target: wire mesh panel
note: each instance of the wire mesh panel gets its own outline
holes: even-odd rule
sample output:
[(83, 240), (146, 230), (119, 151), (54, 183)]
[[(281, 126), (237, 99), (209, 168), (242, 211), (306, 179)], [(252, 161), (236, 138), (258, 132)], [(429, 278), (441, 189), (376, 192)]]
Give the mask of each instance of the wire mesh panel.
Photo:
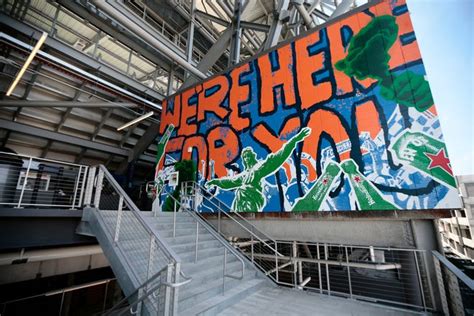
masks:
[[(141, 283), (145, 281), (173, 260), (148, 226), (144, 224), (143, 218), (136, 213), (139, 212), (134, 204), (121, 192), (117, 190), (115, 180), (109, 176), (105, 176), (101, 177), (99, 172), (96, 187), (96, 197), (99, 190), (101, 191), (94, 203), (98, 210), (107, 227), (109, 236), (113, 238), (115, 245), (122, 253), (127, 260), (133, 260), (133, 264), (130, 264), (137, 278)], [(142, 268), (137, 270), (137, 266)]]
[(406, 249), (367, 247), (328, 244), (322, 243), (293, 242), (278, 241), (278, 251), (292, 263), (288, 268), (279, 271), (279, 283), (313, 291), (330, 295), (335, 295), (380, 302), (395, 306), (420, 310), (427, 310), (434, 309), (431, 281), (427, 273), (427, 269), (425, 251)]
[(132, 293), (104, 313), (103, 315), (129, 315), (133, 314), (142, 315), (165, 315), (169, 314), (172, 301), (167, 302), (165, 294), (167, 290), (166, 285), (170, 271), (168, 266), (161, 270), (140, 286)]
[[(105, 168), (101, 165), (94, 180), (94, 186), (92, 190), (93, 204), (102, 223), (106, 234), (113, 243), (114, 250), (120, 253), (129, 269), (128, 271), (133, 274), (136, 281), (140, 284), (135, 292), (128, 296), (126, 302), (120, 303), (134, 311), (138, 310), (144, 314), (166, 315), (172, 312), (174, 304), (174, 289), (171, 285), (178, 282), (179, 269), (177, 268), (178, 262), (172, 254), (171, 250), (145, 220), (146, 215), (151, 217), (152, 213), (141, 212)], [(126, 308), (117, 306), (113, 311), (126, 313)]]
[(194, 183), (186, 183), (182, 192), (195, 212), (211, 212), (215, 214), (207, 222), (218, 232), (235, 246), (264, 273), (278, 284), (321, 293), (379, 302), (398, 307), (426, 311), (435, 309), (430, 277), (429, 277), (425, 250), (353, 246), (322, 243), (291, 241), (276, 241), (258, 229), (238, 213), (233, 212), (231, 208), (209, 192)]
[(88, 167), (83, 165), (73, 164), (4, 152), (0, 152), (0, 205), (19, 208), (35, 208), (39, 207), (52, 208), (81, 208), (83, 199)]

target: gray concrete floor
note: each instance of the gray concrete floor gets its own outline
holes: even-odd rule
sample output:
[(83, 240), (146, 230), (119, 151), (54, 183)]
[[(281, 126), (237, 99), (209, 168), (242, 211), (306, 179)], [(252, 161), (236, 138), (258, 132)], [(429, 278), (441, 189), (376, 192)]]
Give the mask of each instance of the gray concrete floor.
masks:
[(388, 315), (392, 316), (397, 315), (416, 315), (417, 313), (390, 308), (379, 305), (342, 298), (299, 291), (288, 289), (270, 287), (272, 288), (264, 288), (236, 304), (222, 311), (219, 315), (223, 316), (278, 315), (359, 315)]

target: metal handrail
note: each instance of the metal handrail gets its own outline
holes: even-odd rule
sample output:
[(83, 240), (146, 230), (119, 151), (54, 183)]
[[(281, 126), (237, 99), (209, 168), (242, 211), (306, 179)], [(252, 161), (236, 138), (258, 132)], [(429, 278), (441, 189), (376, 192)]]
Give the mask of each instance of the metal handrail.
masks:
[(2, 155), (19, 156), (17, 157), (31, 158), (36, 160), (41, 161), (49, 162), (58, 164), (74, 166), (79, 167), (87, 167), (87, 165), (84, 165), (67, 162), (55, 160), (44, 158), (38, 158), (33, 156), (22, 154), (12, 153), (0, 151), (1, 156)]
[[(219, 197), (214, 196), (213, 198), (217, 200), (218, 202), (226, 207), (232, 211), (233, 215), (237, 216), (238, 217), (253, 229), (257, 231), (262, 235), (273, 242), (275, 242), (275, 239), (274, 239), (262, 231), (260, 230), (241, 215), (237, 212), (233, 211), (231, 207), (227, 204), (218, 198)], [(196, 187), (205, 192), (211, 194), (204, 187), (200, 185), (196, 182), (192, 182)], [(210, 202), (217, 206), (213, 201), (206, 197), (209, 202)], [(221, 208), (221, 210), (227, 213), (226, 211)]]
[(99, 167), (101, 171), (103, 171), (105, 176), (110, 183), (119, 195), (123, 197), (124, 201), (129, 207), (131, 212), (139, 222), (142, 226), (150, 235), (154, 235), (159, 243), (162, 247), (165, 254), (175, 263), (179, 263), (182, 261), (179, 257), (175, 252), (153, 227), (147, 223), (141, 214), (141, 212), (138, 208), (110, 173), (105, 166), (101, 165)]
[[(193, 278), (187, 277), (180, 270), (180, 275), (186, 280), (183, 282), (174, 283), (168, 282), (162, 282), (154, 286), (150, 289), (145, 292), (142, 296), (128, 304), (131, 311), (132, 307), (140, 303), (146, 299), (151, 295), (154, 295), (154, 292), (162, 285), (170, 287), (175, 288), (182, 286), (191, 282)], [(121, 300), (102, 315), (106, 316), (107, 315), (112, 315), (112, 313), (118, 310), (122, 304), (127, 302), (142, 289), (147, 287), (150, 283), (154, 282), (158, 278), (159, 278), (164, 271), (170, 267), (166, 266), (156, 273), (150, 278), (139, 286), (134, 292)], [(126, 310), (124, 307), (123, 310), (117, 313), (113, 313), (113, 315), (122, 315)]]
[[(253, 229), (257, 231), (263, 235), (269, 240), (275, 244), (275, 247), (270, 246), (266, 241), (262, 239), (256, 234), (243, 225), (221, 207), (204, 195), (202, 195), (207, 201), (211, 203), (218, 208), (217, 211), (224, 214), (229, 218), (239, 225), (239, 226), (272, 250), (279, 256), (284, 256), (276, 250), (277, 241), (258, 229), (257, 227), (252, 224), (237, 212), (232, 212), (232, 215), (236, 215), (238, 217)], [(195, 182), (187, 182), (195, 186), (199, 189), (205, 192), (211, 194), (207, 190)], [(228, 205), (216, 197), (214, 197), (218, 202), (222, 204), (229, 209), (232, 210)]]
[[(243, 279), (245, 271), (245, 264), (241, 257), (239, 252), (227, 242), (218, 234), (215, 231), (206, 221), (195, 212), (190, 210), (189, 208), (183, 206), (181, 202), (179, 201), (165, 188), (164, 190), (167, 194), (167, 196), (171, 198), (174, 202), (174, 203), (179, 205), (179, 209), (182, 209), (189, 213), (196, 221), (200, 224), (228, 250), (240, 261), (242, 267), (241, 276), (237, 277), (231, 275), (223, 274), (227, 277), (238, 279)], [(176, 224), (174, 221), (174, 227)], [(226, 264), (224, 259), (224, 265)]]
[(472, 290), (474, 290), (474, 280), (470, 278), (463, 272), (452, 263), (445, 257), (435, 250), (433, 250), (432, 253), (434, 257), (438, 260), (448, 269), (459, 279), (467, 286)]
[[(4, 195), (0, 201), (0, 205), (7, 205), (16, 208), (21, 208), (26, 206), (64, 208), (74, 209), (83, 207), (83, 203), (84, 188), (89, 167), (85, 165), (71, 163), (55, 160), (35, 157), (28, 155), (0, 151), (0, 163), (7, 165), (10, 170), (14, 171), (16, 179), (7, 182), (4, 186)], [(44, 179), (45, 187), (39, 186)], [(51, 171), (50, 166), (56, 170), (64, 170), (62, 171)], [(65, 194), (59, 194), (60, 190)], [(30, 186), (26, 187), (29, 182)]]

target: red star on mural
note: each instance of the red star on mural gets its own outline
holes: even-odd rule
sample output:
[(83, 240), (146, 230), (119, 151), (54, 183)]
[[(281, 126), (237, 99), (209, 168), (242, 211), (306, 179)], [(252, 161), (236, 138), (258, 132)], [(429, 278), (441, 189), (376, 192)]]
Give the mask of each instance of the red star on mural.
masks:
[(328, 181), (327, 177), (326, 179), (325, 177), (322, 181), (323, 186), (324, 185), (327, 185)]
[(358, 176), (356, 176), (353, 178), (356, 183), (360, 183), (361, 182), (361, 178)]
[(451, 175), (452, 175), (452, 171), (450, 162), (446, 155), (444, 148), (442, 148), (435, 154), (425, 153), (425, 154), (430, 160), (430, 164), (428, 167), (429, 171), (430, 170), (436, 167), (442, 168), (445, 171)]

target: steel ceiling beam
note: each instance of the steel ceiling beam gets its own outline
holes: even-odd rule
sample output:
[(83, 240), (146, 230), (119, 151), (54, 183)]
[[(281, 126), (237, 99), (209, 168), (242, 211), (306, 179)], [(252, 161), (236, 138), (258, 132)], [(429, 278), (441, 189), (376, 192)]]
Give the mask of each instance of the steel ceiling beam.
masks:
[(72, 108), (76, 107), (81, 108), (106, 108), (137, 107), (137, 104), (131, 103), (107, 102), (91, 102), (69, 101), (50, 101), (16, 100), (0, 100), (0, 107), (61, 107)]
[[(233, 31), (232, 27), (230, 27), (225, 30), (209, 50), (205, 56), (201, 60), (197, 66), (198, 69), (203, 72), (207, 72), (217, 61), (220, 57), (226, 50), (229, 45)], [(184, 89), (188, 87), (198, 81), (195, 78), (189, 77), (183, 83), (179, 89), (180, 90)]]
[[(143, 155), (142, 153), (155, 141), (158, 135), (159, 128), (159, 124), (155, 123), (152, 123), (141, 137), (134, 146), (133, 150), (131, 150), (127, 160), (126, 158), (122, 161), (117, 169), (117, 173), (121, 174), (127, 170), (128, 164), (136, 160)], [(156, 160), (152, 162), (156, 163)]]
[(270, 30), (270, 26), (268, 25), (257, 23), (246, 21), (240, 21), (240, 26), (247, 29), (251, 29), (257, 31), (263, 32), (267, 32)]
[(114, 21), (109, 20), (103, 15), (99, 14), (94, 6), (91, 5), (89, 1), (67, 0), (56, 0), (60, 5), (65, 8), (84, 19), (88, 23), (90, 23), (113, 38), (116, 39), (128, 47), (133, 49), (146, 58), (155, 64), (167, 69), (169, 66), (169, 61), (168, 61), (154, 49), (145, 42), (134, 36), (131, 33), (124, 29), (119, 27)]
[(97, 125), (96, 126), (95, 130), (91, 136), (91, 138), (90, 136), (91, 141), (95, 141), (95, 139), (102, 128), (107, 120), (109, 119), (113, 111), (113, 108), (109, 108), (103, 116), (99, 124)]
[[(0, 119), (0, 126), (4, 129), (14, 132), (33, 136), (68, 144), (73, 146), (77, 146), (111, 154), (125, 157), (129, 157), (130, 153), (130, 150), (95, 142), (85, 139), (60, 133), (39, 128), (20, 123), (14, 122), (8, 120)], [(137, 156), (138, 159), (148, 162), (155, 163), (156, 158), (142, 154)]]
[[(54, 38), (49, 37), (45, 43), (48, 46), (81, 64), (91, 68), (96, 69), (97, 73), (113, 78), (153, 99), (162, 100), (164, 95), (132, 79), (128, 76), (114, 69), (107, 65), (96, 60), (85, 54), (78, 51), (72, 47)], [(151, 108), (157, 105), (129, 91), (119, 87), (103, 79), (91, 74), (48, 53), (41, 51), (36, 56), (44, 58), (50, 62), (67, 69), (90, 80), (101, 83), (109, 88), (143, 103), (148, 104)], [(12, 18), (0, 12), (0, 22), (10, 27), (28, 37), (39, 38), (41, 32), (34, 28)], [(31, 50), (31, 46), (15, 38), (4, 33), (0, 33), (0, 38), (9, 42), (23, 49)]]
[(264, 44), (264, 49), (267, 49), (276, 45), (279, 39), (283, 25), (289, 18), (288, 8), (289, 6), (290, 0), (280, 0), (277, 7), (273, 17), (273, 21), (270, 27), (270, 29), (267, 35), (267, 38)]
[(354, 0), (343, 0), (342, 2), (338, 4), (336, 8), (333, 12), (330, 17), (332, 19), (348, 11), (353, 4), (354, 2)]
[(135, 35), (144, 40), (154, 47), (157, 50), (166, 56), (172, 61), (174, 61), (178, 64), (185, 70), (191, 73), (202, 80), (207, 77), (205, 74), (198, 70), (195, 66), (188, 62), (182, 52), (176, 51), (176, 47), (173, 45), (166, 45), (164, 41), (159, 39), (161, 36), (144, 23), (138, 19), (134, 18), (131, 15), (124, 6), (119, 3), (115, 3), (96, 0), (92, 0), (95, 5), (123, 25), (131, 30)]
[(225, 20), (215, 16), (199, 10), (195, 10), (196, 15), (198, 15), (209, 20), (225, 27), (227, 27), (231, 24), (227, 21), (225, 21)]

